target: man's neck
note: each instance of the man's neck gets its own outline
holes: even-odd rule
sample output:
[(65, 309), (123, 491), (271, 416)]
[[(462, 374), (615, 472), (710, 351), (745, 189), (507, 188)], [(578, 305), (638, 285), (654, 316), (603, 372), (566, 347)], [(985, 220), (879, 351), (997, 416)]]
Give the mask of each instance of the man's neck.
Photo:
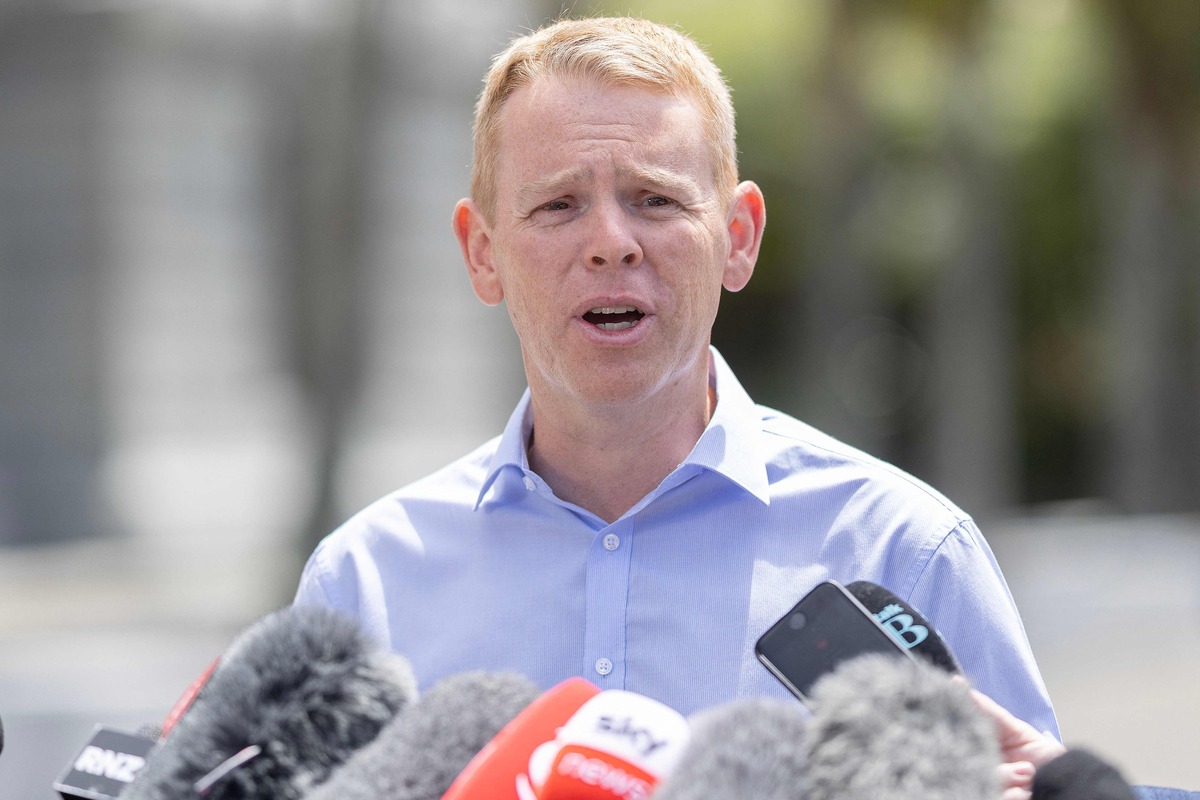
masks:
[(555, 415), (534, 399), (534, 427), (528, 447), (530, 466), (554, 491), (558, 497), (588, 510), (611, 524), (653, 490), (686, 458), (703, 432), (715, 408), (716, 394), (707, 382), (683, 402), (646, 402), (634, 408), (595, 409), (576, 415)]

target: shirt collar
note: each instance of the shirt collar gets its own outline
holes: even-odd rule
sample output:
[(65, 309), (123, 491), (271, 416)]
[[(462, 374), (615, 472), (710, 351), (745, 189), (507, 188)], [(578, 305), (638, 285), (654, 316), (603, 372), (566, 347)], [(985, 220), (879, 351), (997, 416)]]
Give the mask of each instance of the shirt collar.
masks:
[[(760, 445), (762, 422), (761, 413), (716, 348), (710, 346), (710, 384), (714, 385), (718, 402), (710, 422), (681, 467), (693, 466), (721, 475), (742, 488), (765, 504), (769, 504), (769, 489), (766, 468)], [(479, 508), (488, 492), (507, 468), (512, 468), (514, 475), (523, 477), (529, 469), (526, 447), (533, 425), (530, 391), (526, 389), (505, 427), (476, 500), (475, 509)]]
[(698, 466), (721, 475), (739, 486), (766, 505), (770, 497), (766, 466), (761, 446), (762, 430), (762, 413), (740, 383), (716, 348), (710, 347), (710, 381), (714, 382), (718, 401), (709, 424), (684, 463)]
[(509, 419), (496, 449), (492, 456), (488, 471), (480, 489), (475, 505), (477, 511), (488, 492), (501, 474), (508, 468), (513, 468), (516, 474), (523, 477), (529, 468), (526, 444), (529, 440), (533, 422), (530, 390), (527, 387)]

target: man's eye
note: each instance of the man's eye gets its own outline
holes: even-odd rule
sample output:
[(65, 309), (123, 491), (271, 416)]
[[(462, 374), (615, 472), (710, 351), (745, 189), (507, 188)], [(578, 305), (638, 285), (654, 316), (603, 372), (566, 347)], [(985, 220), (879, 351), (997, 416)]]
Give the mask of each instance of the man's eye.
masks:
[(569, 203), (565, 200), (554, 200), (539, 207), (540, 210), (555, 211), (565, 210), (569, 208)]
[(673, 201), (665, 197), (659, 196), (650, 196), (644, 201), (646, 205), (653, 207), (661, 207), (671, 205)]

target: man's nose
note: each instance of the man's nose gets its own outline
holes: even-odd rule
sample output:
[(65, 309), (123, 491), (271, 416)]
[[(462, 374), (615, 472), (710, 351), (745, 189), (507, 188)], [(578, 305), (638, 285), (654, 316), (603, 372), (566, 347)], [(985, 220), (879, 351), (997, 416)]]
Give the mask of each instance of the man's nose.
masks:
[(587, 265), (593, 267), (618, 266), (637, 266), (642, 261), (642, 251), (634, 231), (629, 213), (616, 202), (599, 204), (592, 210), (591, 233), (585, 254)]

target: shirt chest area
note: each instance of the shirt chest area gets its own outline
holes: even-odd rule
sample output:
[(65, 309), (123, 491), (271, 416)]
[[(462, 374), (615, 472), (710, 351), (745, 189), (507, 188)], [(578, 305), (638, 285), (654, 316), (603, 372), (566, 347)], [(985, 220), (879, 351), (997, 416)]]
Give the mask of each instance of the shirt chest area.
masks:
[[(384, 604), (391, 610), (422, 605), (418, 620), (391, 618), (392, 647), (409, 656), (423, 682), (470, 669), (512, 670), (547, 685), (577, 674), (605, 689), (620, 688), (647, 694), (685, 712), (745, 694), (775, 694), (774, 681), (754, 658), (753, 643), (785, 607), (824, 576), (823, 569), (797, 547), (779, 548), (757, 539), (744, 526), (730, 525), (721, 530), (655, 526), (633, 518), (599, 529), (499, 535), (444, 553), (433, 542), (425, 549), (422, 569), (413, 569), (406, 582), (393, 584), (401, 595)], [(790, 557), (781, 560), (775, 549), (790, 551)]]

